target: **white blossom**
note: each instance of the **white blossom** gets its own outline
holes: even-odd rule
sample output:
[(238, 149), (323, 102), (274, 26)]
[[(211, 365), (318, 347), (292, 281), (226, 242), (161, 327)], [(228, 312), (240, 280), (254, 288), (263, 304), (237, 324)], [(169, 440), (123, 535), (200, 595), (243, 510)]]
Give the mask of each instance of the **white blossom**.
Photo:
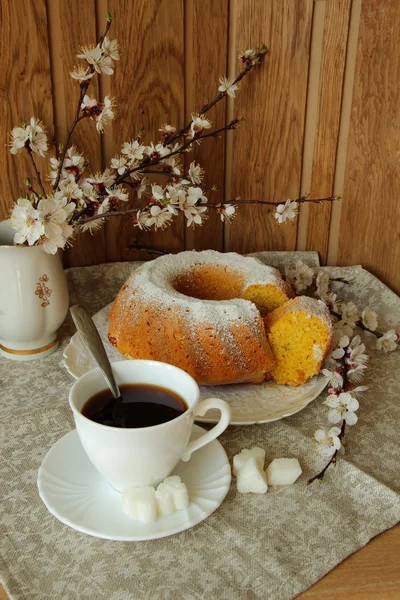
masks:
[(219, 80), (220, 86), (218, 87), (218, 91), (225, 93), (229, 96), (235, 98), (236, 96), (236, 92), (238, 91), (239, 87), (237, 83), (234, 83), (234, 78), (221, 77)]
[(153, 183), (151, 187), (152, 191), (152, 197), (156, 200), (160, 202), (162, 202), (165, 196), (165, 192), (163, 188), (159, 185)]
[(370, 331), (374, 331), (377, 329), (378, 325), (377, 314), (374, 310), (369, 307), (367, 307), (362, 311), (361, 316), (361, 318), (363, 325), (369, 329)]
[(29, 131), (24, 127), (16, 127), (12, 129), (10, 136), (11, 136), (10, 151), (14, 155), (20, 152), (24, 149), (26, 143), (29, 137)]
[(247, 49), (247, 50), (240, 52), (239, 56), (238, 56), (241, 61), (245, 63), (250, 63), (254, 62), (257, 56), (255, 49)]
[(345, 355), (345, 351), (344, 348), (340, 347), (335, 349), (331, 352), (331, 357), (335, 360), (339, 360)]
[(148, 179), (145, 177), (144, 176), (140, 182), (140, 183), (136, 189), (136, 193), (139, 200), (147, 193)]
[(83, 99), (82, 103), (81, 104), (81, 109), (84, 111), (89, 111), (94, 108), (98, 106), (98, 101), (94, 98), (89, 97), (86, 93)]
[(187, 226), (193, 225), (193, 226), (202, 224), (206, 217), (205, 212), (207, 211), (207, 207), (203, 206), (197, 206), (196, 204), (197, 200), (195, 195), (190, 196), (188, 195), (182, 209), (187, 220)]
[(365, 364), (361, 364), (356, 366), (355, 366), (347, 371), (347, 376), (350, 382), (355, 383), (361, 380), (364, 376), (364, 372), (367, 368)]
[(116, 39), (112, 40), (110, 40), (106, 35), (105, 37), (102, 44), (102, 48), (104, 55), (110, 57), (113, 61), (120, 60), (119, 47), (117, 40)]
[(146, 147), (142, 145), (136, 140), (132, 140), (129, 142), (125, 142), (122, 147), (121, 153), (127, 156), (130, 160), (137, 161), (142, 161)]
[(328, 307), (335, 312), (339, 312), (339, 305), (337, 300), (337, 296), (336, 294), (331, 292), (332, 293), (327, 294), (325, 298), (323, 298), (323, 299)]
[(336, 424), (343, 420), (349, 425), (354, 425), (358, 419), (355, 411), (359, 409), (359, 404), (356, 398), (345, 392), (343, 392), (338, 395), (331, 393), (323, 403), (329, 407), (328, 416), (328, 421), (333, 424)]
[(111, 168), (117, 171), (119, 175), (123, 175), (127, 169), (127, 158), (120, 156), (121, 157), (116, 157), (111, 159)]
[(329, 297), (329, 285), (330, 281), (329, 274), (325, 271), (320, 270), (317, 274), (316, 281), (316, 291), (317, 295), (320, 299), (325, 300)]
[(313, 439), (317, 445), (318, 452), (324, 457), (329, 458), (341, 447), (341, 442), (338, 436), (340, 435), (341, 431), (339, 427), (333, 427), (328, 431), (322, 428), (318, 429), (314, 432)]
[(47, 135), (46, 135), (44, 126), (42, 122), (34, 117), (31, 116), (30, 123), (27, 127), (28, 132), (29, 136), (29, 146), (32, 151), (44, 157), (48, 149)]
[(334, 370), (334, 371), (328, 369), (324, 369), (323, 368), (322, 373), (327, 379), (327, 383), (329, 387), (332, 387), (336, 389), (341, 389), (343, 386), (343, 377), (338, 371)]
[[(92, 184), (86, 179), (85, 179), (79, 183), (80, 187), (81, 188), (84, 195), (85, 199), (86, 202), (95, 203), (98, 201), (98, 194), (96, 190)], [(79, 205), (82, 206), (82, 202), (83, 198), (79, 201)]]
[(122, 186), (115, 186), (117, 187), (109, 188), (106, 187), (106, 193), (107, 191), (109, 201), (119, 202), (120, 201), (125, 202), (129, 200), (129, 195), (126, 191)]
[(134, 225), (138, 227), (140, 228), (138, 229), (144, 230), (148, 229), (147, 221), (149, 220), (150, 216), (150, 215), (149, 211), (145, 210), (138, 210), (136, 214), (133, 218)]
[(377, 340), (376, 345), (377, 349), (386, 353), (394, 351), (397, 347), (398, 337), (394, 329), (388, 331)]
[(108, 187), (112, 186), (116, 178), (115, 174), (111, 173), (110, 169), (108, 168), (102, 173), (97, 173), (93, 176), (87, 179), (88, 182), (96, 186), (102, 187), (100, 186)]
[(170, 212), (169, 212), (167, 208), (162, 208), (157, 205), (152, 205), (149, 211), (150, 215), (146, 221), (146, 225), (150, 228), (154, 224), (155, 229), (164, 228), (170, 223), (172, 216)]
[(14, 236), (14, 244), (22, 244), (27, 241), (30, 246), (35, 244), (44, 233), (44, 225), (39, 219), (39, 211), (34, 208), (29, 200), (25, 198), (20, 198), (14, 206), (11, 215), (11, 224), (12, 228), (17, 230)]
[(70, 73), (73, 79), (77, 80), (80, 83), (90, 80), (94, 75), (94, 72), (91, 72), (90, 68), (85, 68), (80, 65), (76, 67), (75, 67), (73, 71)]
[(368, 360), (368, 356), (364, 352), (366, 348), (362, 342), (361, 344), (361, 339), (359, 335), (356, 335), (351, 341), (347, 349), (347, 353), (348, 357), (346, 359), (346, 363), (350, 365), (360, 366), (365, 364)]
[(200, 201), (203, 204), (207, 203), (207, 199), (205, 195), (204, 197), (203, 190), (199, 187), (189, 187), (187, 191), (188, 199), (192, 202), (196, 202)]
[(339, 341), (345, 338), (348, 340), (347, 344), (348, 346), (349, 340), (353, 335), (353, 328), (349, 324), (342, 321), (342, 320), (334, 323), (333, 325), (333, 329), (334, 341), (339, 344), (340, 347), (346, 347)]
[(150, 145), (145, 147), (144, 149), (144, 153), (148, 155), (151, 159), (158, 159), (170, 154), (170, 149), (164, 146), (162, 145), (164, 144), (159, 143), (154, 146), (154, 142), (151, 142)]
[(168, 157), (160, 161), (162, 163), (168, 165), (173, 173), (174, 174), (180, 176), (181, 172), (180, 164), (180, 159), (178, 156), (174, 155), (175, 156)]
[(74, 200), (78, 200), (82, 199), (83, 195), (83, 191), (81, 187), (74, 181), (62, 181), (59, 185), (60, 190), (65, 198), (69, 201)]
[[(67, 150), (63, 165), (63, 169), (67, 170), (78, 170), (80, 173), (85, 166), (85, 160), (82, 154), (78, 153), (75, 146), (72, 146)], [(56, 159), (52, 159), (57, 161), (59, 167), (59, 161)]]
[(85, 60), (94, 67), (95, 71), (100, 74), (112, 75), (114, 71), (112, 67), (113, 65), (113, 61), (111, 57), (104, 54), (103, 51), (99, 45), (95, 47), (91, 46), (81, 48), (81, 54), (78, 54), (77, 57)]
[(301, 292), (311, 286), (313, 282), (314, 272), (311, 268), (300, 260), (299, 260), (293, 265), (285, 265), (285, 276), (287, 281), (293, 286), (297, 293)]
[(362, 393), (368, 390), (369, 388), (369, 386), (358, 386), (353, 389), (352, 388), (352, 393)]
[(174, 214), (177, 214), (177, 211), (172, 207), (177, 204), (182, 211), (186, 201), (187, 197), (187, 193), (180, 183), (179, 184), (169, 185), (167, 187), (166, 197), (170, 200), (169, 210)]
[(289, 199), (283, 204), (279, 204), (276, 208), (275, 217), (277, 221), (281, 224), (287, 220), (294, 220), (298, 213), (298, 203)]
[(100, 114), (95, 115), (96, 124), (96, 128), (99, 132), (103, 132), (108, 123), (114, 119), (113, 105), (113, 101), (110, 97), (106, 96), (104, 100)]
[[(60, 193), (55, 197), (50, 197), (40, 200), (38, 205), (39, 217), (44, 226), (44, 236), (41, 242), (43, 249), (48, 253), (55, 254), (59, 248), (64, 248), (65, 244), (73, 232), (73, 228), (68, 224), (69, 216), (72, 214), (76, 207), (75, 203), (69, 202)], [(68, 205), (68, 212), (64, 209)]]
[(90, 231), (91, 235), (102, 228), (103, 223), (104, 219), (95, 219), (97, 220), (92, 220), (84, 222), (80, 227), (80, 231), (83, 232)]
[(104, 214), (110, 211), (110, 200), (111, 199), (107, 198), (104, 200), (103, 201), (98, 209), (97, 214)]
[(236, 213), (236, 208), (238, 208), (234, 205), (224, 204), (218, 210), (222, 222), (226, 222), (230, 223), (235, 215)]
[(164, 134), (164, 137), (169, 137), (173, 135), (176, 131), (176, 127), (172, 125), (167, 124), (163, 124), (158, 130)]
[(191, 163), (188, 170), (188, 176), (193, 184), (199, 184), (201, 183), (203, 179), (204, 171), (201, 167), (200, 164), (196, 164), (195, 162), (191, 162)]
[(340, 310), (342, 321), (348, 324), (352, 327), (354, 327), (359, 319), (360, 315), (357, 306), (352, 302), (342, 303), (340, 306)]
[(200, 115), (192, 113), (192, 120), (190, 128), (191, 136), (192, 138), (202, 133), (206, 129), (210, 129), (212, 125), (210, 121), (203, 115)]

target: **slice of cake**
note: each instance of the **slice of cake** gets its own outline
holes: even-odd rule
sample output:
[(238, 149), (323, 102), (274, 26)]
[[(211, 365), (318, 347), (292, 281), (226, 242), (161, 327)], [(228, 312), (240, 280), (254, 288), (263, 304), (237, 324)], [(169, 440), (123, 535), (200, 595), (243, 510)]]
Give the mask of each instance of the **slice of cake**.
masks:
[(287, 384), (294, 387), (303, 384), (310, 378), (319, 372), (323, 361), (329, 352), (332, 341), (332, 328), (328, 309), (323, 302), (303, 295), (290, 300), (269, 314), (264, 320), (268, 340), (276, 360), (276, 366), (268, 373), (267, 378), (279, 384)]

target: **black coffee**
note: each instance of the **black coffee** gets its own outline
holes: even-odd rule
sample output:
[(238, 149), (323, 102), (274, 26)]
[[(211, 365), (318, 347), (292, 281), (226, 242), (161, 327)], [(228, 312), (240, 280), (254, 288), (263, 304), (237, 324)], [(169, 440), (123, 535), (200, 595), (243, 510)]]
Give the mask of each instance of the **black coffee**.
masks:
[(92, 397), (83, 405), (82, 414), (91, 420), (107, 426), (130, 428), (148, 427), (161, 424), (176, 418), (189, 408), (182, 397), (170, 390), (156, 385), (140, 384), (126, 384), (119, 387), (123, 401), (116, 403), (109, 389), (103, 390)]

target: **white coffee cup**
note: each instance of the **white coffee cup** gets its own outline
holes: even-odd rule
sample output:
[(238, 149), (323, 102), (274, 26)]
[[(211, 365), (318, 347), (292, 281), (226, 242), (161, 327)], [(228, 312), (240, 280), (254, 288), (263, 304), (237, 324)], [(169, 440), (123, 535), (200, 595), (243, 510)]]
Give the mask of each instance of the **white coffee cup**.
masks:
[[(91, 370), (78, 379), (71, 388), (69, 399), (70, 406), (73, 412), (77, 431), (83, 447), (89, 459), (102, 476), (119, 492), (129, 487), (138, 487), (158, 484), (171, 473), (180, 460), (188, 461), (193, 452), (204, 446), (216, 438), (228, 427), (231, 417), (231, 407), (223, 400), (212, 398), (199, 402), (200, 393), (198, 385), (193, 378), (181, 369), (165, 363), (149, 360), (127, 360), (112, 363), (113, 372), (118, 385), (139, 383), (157, 385), (173, 391), (183, 398), (188, 407), (186, 411), (173, 420), (154, 426), (138, 428), (119, 428), (107, 426), (97, 423), (82, 415), (82, 408), (91, 397), (107, 388), (103, 376), (98, 368)], [(220, 421), (209, 431), (199, 438), (189, 442), (195, 417), (204, 415), (209, 409), (218, 409), (221, 414)]]

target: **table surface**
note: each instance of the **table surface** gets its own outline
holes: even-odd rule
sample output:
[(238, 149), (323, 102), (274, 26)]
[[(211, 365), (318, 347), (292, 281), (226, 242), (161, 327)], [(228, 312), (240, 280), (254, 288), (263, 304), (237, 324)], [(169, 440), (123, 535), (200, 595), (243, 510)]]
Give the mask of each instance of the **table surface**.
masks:
[[(374, 538), (364, 547), (350, 556), (314, 585), (298, 596), (302, 600), (356, 600), (400, 600), (400, 524)], [(0, 585), (0, 600), (8, 600), (8, 596)]]
[[(373, 539), (363, 548), (349, 557), (314, 585), (299, 596), (298, 600), (400, 600), (400, 525), (397, 526), (379, 535)], [(9, 600), (8, 596), (0, 584), (0, 600)]]

